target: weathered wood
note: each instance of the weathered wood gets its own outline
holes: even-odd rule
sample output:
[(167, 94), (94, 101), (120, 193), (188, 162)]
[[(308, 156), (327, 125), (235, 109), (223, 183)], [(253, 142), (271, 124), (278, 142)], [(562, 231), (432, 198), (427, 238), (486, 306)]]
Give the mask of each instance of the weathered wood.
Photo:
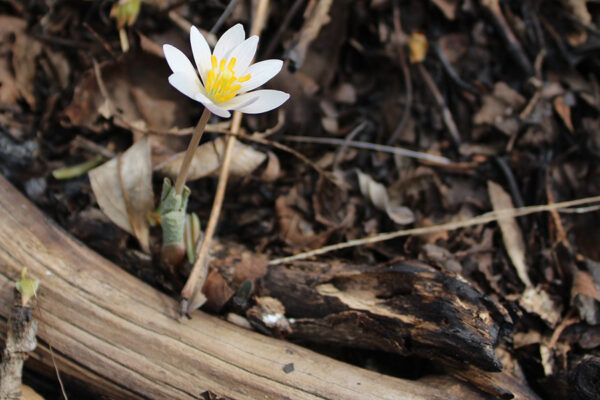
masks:
[(84, 381), (95, 390), (113, 399), (157, 398), (164, 399), (197, 399), (204, 390), (235, 399), (432, 399), (482, 398), (475, 395), (452, 395), (423, 383), (398, 379), (353, 367), (292, 344), (247, 331), (200, 312), (191, 320), (178, 323), (177, 302), (149, 287), (73, 239), (47, 218), (12, 187), (4, 178), (0, 177), (0, 314), (5, 325), (12, 303), (12, 288), (23, 266), (27, 266), (31, 276), (41, 280), (35, 317), (39, 321), (38, 336), (39, 344), (32, 357), (43, 364), (52, 366), (53, 362), (47, 349), (52, 346), (57, 366), (64, 375), (70, 375)]
[(303, 262), (295, 264), (269, 267), (268, 272), (259, 282), (261, 294), (278, 298), (286, 308), (286, 316), (294, 318), (292, 337), (299, 340), (369, 348), (406, 355), (415, 355), (453, 366), (467, 366), (472, 365), (487, 371), (500, 371), (503, 367), (494, 353), (494, 348), (499, 339), (501, 331), (511, 323), (506, 309), (494, 302), (457, 275), (440, 272), (429, 266), (418, 262), (403, 262), (381, 267), (345, 265), (333, 262), (327, 263)]

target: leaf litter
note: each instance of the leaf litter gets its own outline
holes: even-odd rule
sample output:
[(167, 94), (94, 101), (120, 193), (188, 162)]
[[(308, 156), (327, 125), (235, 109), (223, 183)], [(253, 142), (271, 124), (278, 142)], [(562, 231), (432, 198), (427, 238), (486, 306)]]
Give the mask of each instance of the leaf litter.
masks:
[[(220, 242), (216, 244), (206, 290), (206, 310), (244, 315), (267, 333), (285, 336), (290, 332), (283, 318), (270, 328), (263, 321), (273, 313), (295, 318), (293, 311), (261, 294), (260, 278), (268, 274), (267, 260), (389, 232), (468, 221), (488, 212), (595, 196), (600, 193), (597, 159), (600, 154), (596, 24), (600, 11), (593, 1), (573, 0), (555, 2), (393, 1), (352, 2), (340, 0), (272, 1), (259, 55), (287, 59), (285, 69), (270, 85), (293, 95), (280, 115), (245, 116), (233, 161), (234, 183), (229, 185), (218, 233)], [(66, 1), (31, 9), (0, 2), (0, 171), (69, 231), (161, 289), (176, 295), (190, 265), (176, 272), (166, 270), (155, 256), (160, 234), (151, 224), (162, 177), (175, 175), (192, 126), (202, 110), (167, 85), (168, 68), (159, 50), (164, 43), (184, 43), (187, 33), (178, 26), (195, 24), (208, 32), (223, 12), (217, 3), (196, 2), (169, 9), (168, 2), (144, 2), (137, 22), (126, 30), (131, 48), (122, 55), (117, 27), (86, 2), (79, 9)], [(497, 349), (508, 375), (489, 376), (478, 370), (445, 370), (480, 387), (521, 398), (566, 399), (565, 386), (574, 397), (583, 393), (575, 378), (600, 359), (600, 331), (598, 212), (581, 206), (578, 212), (509, 216), (473, 224), (341, 249), (318, 256), (322, 262), (375, 267), (401, 260), (419, 260), (442, 275), (456, 277), (507, 308), (515, 322), (512, 332), (500, 335)], [(228, 126), (216, 118), (193, 160), (190, 205), (203, 222), (207, 220)], [(119, 154), (88, 174), (57, 181), (50, 172)], [(380, 288), (364, 286), (360, 292), (336, 286), (339, 296), (352, 303), (372, 296)], [(370, 353), (351, 360), (361, 365), (390, 371), (386, 358)], [(236, 6), (221, 28), (249, 21), (246, 4)], [(232, 303), (247, 280), (253, 283), (242, 308)], [(393, 365), (415, 365), (413, 360), (395, 359)], [(405, 149), (427, 157), (408, 160)], [(255, 132), (270, 131), (268, 139)]]

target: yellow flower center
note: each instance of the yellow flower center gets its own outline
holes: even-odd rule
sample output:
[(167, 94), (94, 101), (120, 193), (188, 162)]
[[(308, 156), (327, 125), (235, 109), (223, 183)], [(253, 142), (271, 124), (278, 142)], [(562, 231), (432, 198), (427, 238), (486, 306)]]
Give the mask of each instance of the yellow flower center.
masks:
[(224, 102), (232, 99), (242, 87), (239, 83), (248, 81), (251, 76), (250, 74), (237, 78), (233, 69), (235, 67), (236, 59), (235, 57), (231, 58), (228, 64), (226, 59), (221, 59), (219, 63), (215, 55), (211, 55), (211, 61), (212, 69), (208, 71), (206, 82), (206, 91), (211, 99), (218, 103)]

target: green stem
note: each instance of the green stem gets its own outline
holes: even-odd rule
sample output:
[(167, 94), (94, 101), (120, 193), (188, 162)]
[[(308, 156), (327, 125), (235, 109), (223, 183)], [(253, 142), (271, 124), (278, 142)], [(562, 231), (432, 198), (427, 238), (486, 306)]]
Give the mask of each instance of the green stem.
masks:
[(187, 149), (175, 183), (175, 190), (176, 194), (181, 194), (183, 189), (192, 160), (196, 149), (199, 143), (211, 113), (206, 107), (195, 129)]

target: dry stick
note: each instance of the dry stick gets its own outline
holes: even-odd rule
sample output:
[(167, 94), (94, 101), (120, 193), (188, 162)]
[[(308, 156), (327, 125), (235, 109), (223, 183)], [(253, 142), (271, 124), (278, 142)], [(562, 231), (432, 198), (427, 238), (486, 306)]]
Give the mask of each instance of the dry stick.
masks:
[(207, 108), (205, 108), (191, 138), (178, 174), (175, 183), (175, 190), (176, 194), (181, 194), (187, 177), (188, 172), (196, 150), (200, 141), (211, 113)]
[(301, 5), (303, 4), (304, 0), (295, 0), (284, 18), (284, 19), (277, 31), (273, 36), (264, 53), (264, 58), (269, 59), (275, 48), (279, 43), (281, 41), (281, 37), (299, 10)]
[(215, 34), (220, 28), (225, 21), (229, 16), (233, 10), (238, 1), (239, 0), (230, 0), (230, 1), (226, 8), (221, 15), (217, 21), (213, 26), (210, 31), (210, 33)]
[(510, 28), (501, 10), (498, 0), (482, 0), (481, 3), (483, 7), (487, 9), (489, 14), (496, 29), (498, 29), (509, 51), (521, 69), (529, 76), (533, 75), (534, 71), (532, 66), (521, 45)]
[[(207, 261), (208, 253), (220, 214), (227, 184), (231, 160), (236, 141), (236, 136), (240, 129), (243, 114), (239, 111), (235, 111), (232, 118), (231, 127), (231, 135), (228, 136), (223, 160), (220, 171), (218, 184), (204, 237), (200, 244), (196, 260), (187, 281), (182, 290), (180, 308), (182, 315), (186, 315), (193, 310), (189, 310), (190, 301), (203, 286), (208, 272), (208, 265)], [(255, 35), (261, 32), (266, 20), (268, 4), (268, 0), (260, 0), (254, 18), (249, 36)]]
[(466, 220), (431, 226), (390, 232), (327, 246), (317, 249), (282, 258), (272, 260), (267, 264), (275, 265), (303, 259), (337, 250), (384, 241), (404, 236), (429, 234), (437, 232), (456, 229), (493, 222), (501, 218), (518, 217), (540, 212), (556, 210), (583, 204), (600, 202), (600, 196), (596, 196), (551, 204), (540, 205), (494, 211)]
[(385, 152), (413, 158), (426, 160), (433, 163), (448, 165), (452, 163), (452, 162), (449, 158), (411, 150), (395, 146), (390, 146), (367, 142), (349, 140), (348, 142), (343, 139), (323, 137), (295, 136), (283, 136), (282, 140), (297, 142), (322, 144), (335, 145), (344, 145), (351, 147), (375, 151)]
[(454, 120), (444, 98), (429, 73), (423, 65), (419, 62), (418, 69), (421, 75), (442, 113), (442, 117), (445, 125), (455, 145), (459, 148), (461, 141), (460, 136)]
[[(395, 43), (396, 52), (401, 65), (405, 86), (405, 94), (406, 98), (404, 110), (399, 122), (387, 142), (388, 145), (393, 145), (403, 131), (410, 114), (412, 106), (413, 98), (412, 77), (411, 79), (410, 69), (407, 63), (405, 51), (404, 50), (405, 40)], [(394, 27), (396, 38), (405, 37), (401, 24), (399, 2), (396, 0), (393, 4)]]

